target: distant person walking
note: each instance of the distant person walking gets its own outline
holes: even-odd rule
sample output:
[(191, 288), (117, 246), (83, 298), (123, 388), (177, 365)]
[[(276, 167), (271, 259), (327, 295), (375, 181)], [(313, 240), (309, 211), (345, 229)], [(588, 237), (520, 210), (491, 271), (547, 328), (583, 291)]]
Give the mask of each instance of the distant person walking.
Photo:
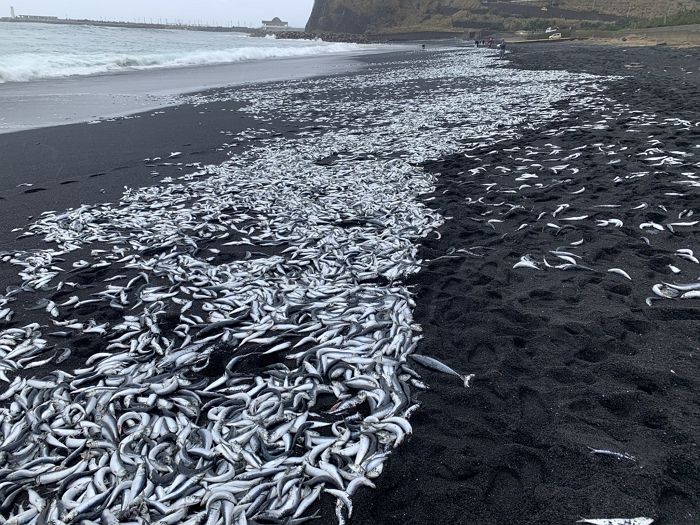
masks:
[(499, 55), (500, 59), (504, 59), (505, 58), (506, 50), (506, 44), (505, 40), (502, 39), (499, 45), (498, 44), (499, 51)]
[(475, 40), (475, 47), (477, 48), (481, 47), (479, 45), (479, 40)]

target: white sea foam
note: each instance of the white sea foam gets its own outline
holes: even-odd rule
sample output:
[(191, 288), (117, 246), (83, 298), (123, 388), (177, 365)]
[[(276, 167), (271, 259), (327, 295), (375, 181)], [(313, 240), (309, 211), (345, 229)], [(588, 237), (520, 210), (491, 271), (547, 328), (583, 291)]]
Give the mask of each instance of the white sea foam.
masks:
[(52, 54), (22, 54), (0, 58), (0, 82), (19, 82), (32, 80), (80, 75), (81, 76), (132, 70), (233, 63), (248, 60), (304, 56), (353, 51), (359, 47), (354, 44), (324, 44), (299, 47), (246, 47), (215, 50), (203, 50), (179, 54), (175, 53), (132, 55), (128, 54), (78, 54), (59, 56)]
[(102, 28), (82, 26), (44, 26), (40, 24), (14, 24), (0, 23), (2, 32), (11, 38), (0, 41), (0, 83), (19, 82), (60, 77), (93, 75), (136, 70), (233, 63), (250, 60), (318, 55), (356, 51), (368, 47), (355, 44), (248, 37), (244, 35), (228, 33), (203, 33), (180, 31)]

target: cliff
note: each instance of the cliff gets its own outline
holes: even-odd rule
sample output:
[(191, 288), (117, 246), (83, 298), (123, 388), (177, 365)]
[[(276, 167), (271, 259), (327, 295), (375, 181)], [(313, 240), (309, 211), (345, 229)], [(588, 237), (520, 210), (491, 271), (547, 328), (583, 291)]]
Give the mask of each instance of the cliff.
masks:
[(436, 31), (461, 31), (466, 28), (477, 29), (509, 30), (528, 29), (548, 22), (578, 26), (615, 24), (624, 26), (638, 21), (680, 16), (684, 13), (697, 13), (700, 9), (700, 0), (503, 0), (499, 1), (477, 0), (315, 0), (315, 4), (307, 26), (307, 31), (354, 33), (378, 33)]

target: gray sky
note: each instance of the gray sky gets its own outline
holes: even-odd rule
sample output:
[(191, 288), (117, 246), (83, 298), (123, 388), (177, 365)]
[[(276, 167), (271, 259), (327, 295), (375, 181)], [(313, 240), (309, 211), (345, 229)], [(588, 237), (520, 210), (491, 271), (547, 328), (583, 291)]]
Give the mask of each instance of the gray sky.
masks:
[(262, 20), (278, 16), (292, 25), (300, 27), (305, 25), (313, 5), (313, 0), (0, 0), (0, 16), (10, 16), (10, 6), (14, 6), (17, 14), (46, 15), (51, 16), (128, 21), (150, 21), (187, 22), (199, 22), (205, 24), (228, 25), (239, 21), (257, 27)]

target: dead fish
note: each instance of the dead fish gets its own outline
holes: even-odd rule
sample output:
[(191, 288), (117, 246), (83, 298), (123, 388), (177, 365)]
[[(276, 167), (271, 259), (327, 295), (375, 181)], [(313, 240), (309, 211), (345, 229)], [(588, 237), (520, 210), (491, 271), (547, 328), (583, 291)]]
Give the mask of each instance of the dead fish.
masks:
[(664, 284), (656, 284), (652, 287), (652, 291), (658, 296), (662, 298), (668, 299), (672, 299), (676, 298), (680, 296), (680, 291), (679, 291)]
[(700, 290), (700, 282), (689, 283), (685, 284), (676, 284), (668, 283), (664, 282), (663, 285), (672, 288), (676, 290), (685, 292), (690, 291)]
[(512, 267), (515, 269), (522, 268), (526, 268), (538, 270), (541, 270), (538, 263), (532, 259), (529, 255), (521, 256), (521, 260)]
[(611, 225), (620, 228), (623, 226), (623, 221), (622, 221), (618, 219), (608, 219), (606, 220), (597, 220), (597, 224), (599, 227), (603, 227)]
[(694, 256), (694, 254), (693, 250), (689, 249), (680, 249), (676, 250), (676, 255), (680, 257), (690, 261), (696, 264), (700, 264), (700, 260)]
[(596, 449), (589, 447), (589, 449), (591, 454), (604, 455), (614, 457), (618, 459), (623, 459), (632, 461), (636, 461), (635, 457), (629, 454), (616, 452), (604, 449)]
[(631, 281), (632, 279), (629, 275), (628, 273), (621, 269), (617, 268), (612, 268), (607, 271), (610, 273), (612, 273), (620, 275)]
[(627, 519), (585, 519), (577, 521), (576, 523), (584, 523), (588, 525), (651, 525), (655, 521), (651, 518), (629, 518)]
[(568, 204), (562, 204), (557, 207), (557, 208), (552, 214), (553, 217), (555, 217), (560, 213), (563, 211), (564, 211), (570, 207), (570, 205)]
[(464, 375), (458, 373), (448, 366), (441, 362), (431, 357), (412, 353), (410, 357), (422, 365), (433, 370), (460, 378), (464, 383), (464, 387), (468, 389), (470, 381), (476, 376), (474, 374)]
[(643, 230), (651, 228), (655, 229), (659, 231), (663, 231), (664, 227), (661, 225), (657, 223), (653, 222), (648, 222), (640, 224), (639, 228)]
[(692, 227), (697, 225), (700, 224), (700, 221), (691, 221), (689, 222), (676, 222), (668, 224), (668, 226), (675, 227)]

